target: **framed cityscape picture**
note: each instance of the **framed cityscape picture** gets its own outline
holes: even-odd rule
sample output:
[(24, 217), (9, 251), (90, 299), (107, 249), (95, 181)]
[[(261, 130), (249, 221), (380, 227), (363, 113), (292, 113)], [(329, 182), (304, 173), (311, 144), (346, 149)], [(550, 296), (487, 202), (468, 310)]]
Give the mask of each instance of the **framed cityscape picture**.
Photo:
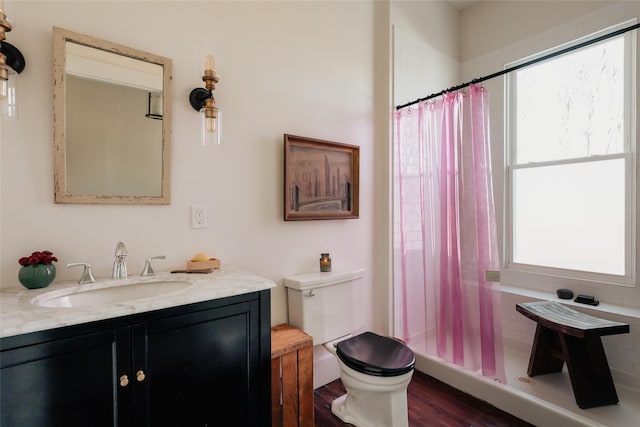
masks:
[(285, 134), (284, 141), (284, 221), (301, 220), (348, 219), (359, 218), (359, 146)]

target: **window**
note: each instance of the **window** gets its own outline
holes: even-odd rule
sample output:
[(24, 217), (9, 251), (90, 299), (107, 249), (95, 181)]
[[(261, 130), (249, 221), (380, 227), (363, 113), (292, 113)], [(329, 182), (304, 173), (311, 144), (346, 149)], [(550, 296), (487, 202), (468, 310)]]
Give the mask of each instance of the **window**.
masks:
[(630, 285), (634, 278), (635, 194), (636, 190), (634, 158), (635, 146), (635, 41), (631, 31), (623, 34), (521, 69), (510, 74), (507, 81), (508, 122), (507, 149), (507, 211), (505, 252), (508, 269), (565, 277)]

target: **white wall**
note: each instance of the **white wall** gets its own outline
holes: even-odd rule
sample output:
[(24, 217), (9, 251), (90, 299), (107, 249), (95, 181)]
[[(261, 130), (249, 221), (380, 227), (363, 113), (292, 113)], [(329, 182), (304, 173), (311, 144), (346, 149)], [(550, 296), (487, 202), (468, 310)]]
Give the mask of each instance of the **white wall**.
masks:
[[(153, 264), (157, 271), (182, 267), (193, 254), (204, 251), (226, 263), (240, 266), (278, 282), (278, 288), (272, 291), (272, 324), (287, 322), (286, 297), (281, 281), (284, 276), (317, 270), (320, 252), (330, 252), (335, 268), (351, 265), (368, 271), (355, 311), (365, 328), (386, 329), (386, 308), (380, 314), (376, 308), (386, 307), (389, 269), (385, 255), (388, 251), (388, 185), (385, 173), (375, 169), (388, 163), (389, 106), (388, 3), (364, 1), (318, 2), (162, 1), (8, 1), (4, 7), (14, 26), (6, 40), (20, 48), (27, 60), (26, 70), (19, 76), (19, 120), (2, 122), (1, 137), (0, 283), (2, 287), (17, 285), (18, 258), (35, 250), (51, 249), (59, 257), (58, 280), (76, 280), (80, 272), (63, 268), (66, 262), (91, 262), (98, 278), (110, 277), (116, 243), (122, 239), (129, 251), (128, 263), (131, 274), (140, 274), (146, 257), (164, 254), (168, 259)], [(168, 206), (57, 205), (53, 204), (52, 25), (173, 58), (172, 203)], [(361, 146), (360, 186), (360, 219), (350, 220), (283, 222), (283, 132)], [(217, 104), (224, 112), (222, 147), (200, 147), (199, 115), (188, 104), (188, 93), (195, 87), (201, 87), (204, 55), (213, 53), (221, 80), (215, 91)], [(190, 205), (205, 205), (208, 210), (208, 229), (190, 229)]]
[(523, 40), (533, 38), (550, 29), (561, 26), (579, 17), (585, 16), (593, 12), (615, 3), (617, 1), (585, 0), (519, 0), (515, 1), (479, 1), (464, 9), (461, 14), (460, 41), (460, 57), (463, 62), (482, 56)]
[(460, 12), (446, 2), (433, 1), (427, 2), (393, 1), (391, 12), (393, 30), (393, 100), (397, 106), (428, 95), (459, 83), (460, 79), (459, 37), (460, 31)]

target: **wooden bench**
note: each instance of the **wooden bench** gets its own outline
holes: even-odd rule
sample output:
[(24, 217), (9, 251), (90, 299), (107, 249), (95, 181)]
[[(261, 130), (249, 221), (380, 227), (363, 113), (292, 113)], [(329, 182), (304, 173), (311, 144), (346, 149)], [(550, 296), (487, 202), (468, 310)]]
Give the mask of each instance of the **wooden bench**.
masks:
[(619, 403), (600, 336), (629, 333), (630, 329), (628, 324), (606, 320), (578, 312), (560, 303), (551, 301), (516, 304), (516, 310), (525, 316), (537, 322), (537, 326), (527, 372), (529, 376), (561, 372), (564, 364), (566, 362), (576, 402), (582, 409)]

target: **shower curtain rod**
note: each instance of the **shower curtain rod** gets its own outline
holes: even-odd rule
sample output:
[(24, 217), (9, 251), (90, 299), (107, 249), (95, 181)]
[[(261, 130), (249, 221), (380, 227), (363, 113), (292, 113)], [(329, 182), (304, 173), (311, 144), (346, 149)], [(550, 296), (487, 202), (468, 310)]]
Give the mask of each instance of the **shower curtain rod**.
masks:
[(476, 84), (517, 70), (546, 60), (581, 48), (619, 35), (636, 29), (640, 28), (640, 24), (629, 26), (578, 44), (560, 50), (503, 70), (494, 73), (483, 77), (477, 78), (469, 82), (458, 85), (416, 100), (396, 107), (396, 110), (419, 103), (420, 102), (435, 98), (449, 92), (453, 92), (465, 88), (472, 84)]

